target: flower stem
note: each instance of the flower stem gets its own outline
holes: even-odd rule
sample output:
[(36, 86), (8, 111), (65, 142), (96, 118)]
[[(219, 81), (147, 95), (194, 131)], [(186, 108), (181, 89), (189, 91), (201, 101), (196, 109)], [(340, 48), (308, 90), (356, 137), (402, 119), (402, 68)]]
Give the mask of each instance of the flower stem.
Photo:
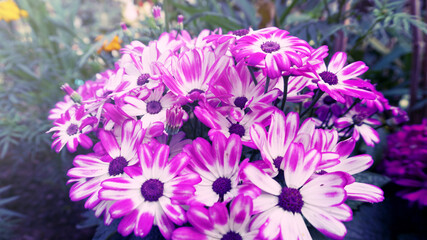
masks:
[(313, 108), (315, 104), (320, 98), (324, 93), (324, 92), (319, 89), (318, 89), (316, 93), (313, 98), (312, 102), (308, 108), (300, 115), (300, 119), (302, 119), (302, 118), (307, 112)]
[(253, 67), (249, 66), (248, 67), (248, 68), (250, 72), (250, 73), (255, 85), (259, 84), (258, 83), (254, 74)]
[(266, 82), (265, 83), (264, 94), (267, 93), (270, 82), (270, 77), (267, 76)]
[(282, 101), (280, 109), (283, 111), (286, 103), (287, 98), (288, 86), (288, 82), (289, 76), (282, 76), (283, 78), (284, 84), (284, 88)]

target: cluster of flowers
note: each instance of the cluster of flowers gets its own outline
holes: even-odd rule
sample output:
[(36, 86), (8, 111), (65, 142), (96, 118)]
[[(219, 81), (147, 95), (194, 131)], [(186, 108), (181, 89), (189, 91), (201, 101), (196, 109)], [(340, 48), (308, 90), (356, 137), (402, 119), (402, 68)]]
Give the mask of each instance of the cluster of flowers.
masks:
[(85, 207), (93, 210), (98, 217), (103, 215), (105, 224), (110, 224), (113, 219), (119, 219), (118, 232), (125, 236), (133, 233), (137, 236), (146, 236), (156, 224), (165, 239), (312, 239), (303, 218), (328, 237), (341, 240), (347, 233), (344, 222), (352, 220), (352, 210), (344, 203), (348, 199), (373, 203), (383, 201), (383, 190), (373, 185), (356, 182), (352, 176), (369, 168), (374, 162), (369, 154), (350, 156), (360, 136), (371, 147), (380, 140), (373, 126), (382, 124), (376, 117), (389, 110), (398, 118), (403, 112), (391, 106), (369, 81), (357, 78), (369, 68), (361, 61), (346, 65), (347, 55), (342, 52), (335, 53), (327, 66), (324, 61), (328, 54), (327, 46), (314, 49), (306, 41), (290, 35), (287, 31), (273, 27), (259, 30), (244, 29), (222, 34), (219, 29), (213, 32), (205, 30), (193, 39), (185, 30), (163, 34), (155, 41), (144, 44), (135, 40), (121, 50), (121, 56), (114, 68), (98, 74), (95, 81), (87, 81), (75, 91), (67, 84), (63, 88), (68, 95), (51, 110), (49, 118), (54, 120), (52, 148), (59, 152), (65, 146), (74, 153), (79, 145), (92, 151), (88, 154), (77, 155), (68, 174), (71, 184), (70, 196), (73, 201), (86, 200)]
[(397, 184), (405, 187), (405, 190), (398, 192), (399, 196), (412, 202), (417, 202), (422, 206), (427, 206), (427, 124), (427, 119), (425, 119), (422, 124), (416, 125), (409, 125), (405, 126), (399, 131), (393, 134), (389, 135), (387, 139), (389, 148), (383, 165), (385, 174), (388, 175)]

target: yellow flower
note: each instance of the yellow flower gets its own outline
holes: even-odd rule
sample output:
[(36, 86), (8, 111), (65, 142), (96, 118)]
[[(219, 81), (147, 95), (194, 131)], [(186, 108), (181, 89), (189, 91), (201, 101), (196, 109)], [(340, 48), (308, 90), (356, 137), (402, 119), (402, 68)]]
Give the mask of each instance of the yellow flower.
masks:
[(0, 1), (0, 21), (2, 20), (6, 20), (4, 21), (9, 22), (14, 20), (18, 20), (22, 17), (26, 17), (28, 16), (28, 12), (24, 10), (19, 9), (19, 8), (13, 0), (6, 0), (4, 1)]
[[(121, 48), (122, 39), (121, 41), (118, 36), (115, 36), (109, 44), (107, 40), (104, 41), (102, 47), (96, 51), (99, 55), (101, 52), (102, 51), (110, 52), (114, 50), (120, 50)], [(95, 38), (96, 41), (100, 41), (105, 36), (101, 35)]]

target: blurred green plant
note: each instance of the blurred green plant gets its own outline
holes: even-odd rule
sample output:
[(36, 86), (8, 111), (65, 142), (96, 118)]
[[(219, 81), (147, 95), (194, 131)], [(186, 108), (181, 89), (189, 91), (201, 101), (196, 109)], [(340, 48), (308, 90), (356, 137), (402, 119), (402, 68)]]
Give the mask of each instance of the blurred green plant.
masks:
[(17, 196), (5, 198), (1, 197), (2, 194), (6, 192), (10, 189), (10, 186), (6, 186), (4, 187), (0, 187), (0, 240), (4, 240), (9, 239), (12, 233), (12, 228), (16, 222), (16, 220), (23, 217), (23, 215), (16, 212), (12, 211), (5, 207), (5, 205), (14, 201), (19, 197)]
[[(119, 8), (112, 8), (100, 0), (87, 3), (83, 1), (37, 0), (17, 0), (17, 5), (28, 12), (28, 16), (18, 21), (0, 22), (0, 36), (2, 40), (0, 44), (0, 103), (2, 107), (0, 114), (0, 159), (10, 158), (18, 161), (24, 161), (35, 158), (37, 154), (42, 154), (45, 159), (50, 153), (50, 136), (44, 133), (51, 127), (51, 123), (47, 119), (48, 112), (63, 95), (59, 88), (65, 82), (71, 83), (79, 79), (89, 79), (106, 66), (106, 62), (95, 53), (102, 45), (102, 40), (92, 44), (96, 36), (109, 32), (103, 39), (110, 40), (120, 31), (120, 17)], [(106, 14), (108, 7), (110, 14), (107, 22), (93, 20), (97, 15)], [(93, 11), (97, 4), (101, 5), (97, 9), (104, 10), (90, 15), (86, 13)], [(53, 153), (51, 159), (57, 158)]]

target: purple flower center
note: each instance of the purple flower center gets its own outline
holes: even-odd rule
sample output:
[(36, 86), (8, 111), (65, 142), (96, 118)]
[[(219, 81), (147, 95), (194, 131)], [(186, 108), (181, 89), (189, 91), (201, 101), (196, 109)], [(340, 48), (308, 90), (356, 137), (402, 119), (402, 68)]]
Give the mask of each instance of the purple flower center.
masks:
[(236, 30), (232, 32), (233, 35), (238, 36), (244, 36), (248, 34), (249, 32), (249, 30), (247, 29), (238, 29), (240, 30)]
[(304, 203), (302, 199), (302, 195), (300, 193), (298, 189), (283, 187), (282, 192), (279, 196), (279, 201), (278, 205), (284, 209), (285, 211), (289, 211), (293, 213), (301, 213), (301, 210)]
[(229, 232), (224, 235), (223, 236), (221, 239), (222, 240), (242, 240), (242, 237), (238, 233), (230, 231), (231, 232)]
[(120, 156), (114, 159), (110, 162), (108, 171), (110, 176), (115, 176), (123, 173), (124, 172), (124, 168), (128, 166), (128, 163), (125, 158)]
[(335, 101), (337, 100), (335, 100), (331, 97), (330, 96), (326, 96), (323, 100), (323, 102), (327, 105), (331, 105), (337, 102)]
[(325, 82), (330, 85), (336, 85), (338, 83), (338, 79), (336, 75), (333, 73), (326, 71), (319, 74), (319, 75), (322, 79)]
[(197, 89), (193, 89), (187, 94), (191, 94), (195, 92), (202, 94), (200, 93), (204, 93), (204, 91), (200, 89), (199, 89), (195, 88)]
[(219, 195), (220, 195), (221, 199), (222, 199), (225, 194), (229, 191), (231, 190), (231, 180), (227, 178), (223, 177), (219, 177), (221, 178), (216, 179), (213, 184), (212, 187), (213, 191)]
[(69, 136), (71, 136), (77, 134), (78, 132), (79, 127), (75, 124), (70, 124), (67, 129), (66, 132)]
[(141, 193), (145, 200), (152, 202), (157, 201), (158, 201), (159, 198), (163, 196), (164, 186), (164, 184), (157, 179), (150, 179), (148, 180), (142, 184), (141, 189)]
[(283, 159), (284, 158), (280, 156), (275, 159), (273, 161), (274, 166), (278, 169), (280, 169), (280, 166)]
[(280, 45), (277, 43), (272, 41), (268, 41), (264, 43), (261, 46), (261, 50), (267, 53), (271, 53), (279, 50), (280, 49)]
[(366, 116), (365, 114), (355, 114), (357, 115), (353, 115), (352, 118), (355, 125), (360, 126), (363, 124), (363, 120), (367, 117)]
[(236, 123), (232, 124), (229, 128), (229, 133), (232, 134), (234, 133), (235, 134), (239, 135), (240, 137), (244, 136), (245, 132), (245, 130), (243, 126), (238, 123)]
[(326, 174), (328, 173), (324, 170), (321, 170), (315, 174), (322, 175)]
[(243, 96), (244, 97), (237, 97), (234, 101), (235, 106), (240, 107), (238, 108), (242, 109), (244, 108), (247, 101), (247, 98)]
[(147, 103), (146, 108), (147, 113), (151, 114), (155, 114), (159, 113), (162, 109), (162, 106), (160, 102), (158, 101), (151, 101)]
[(143, 74), (142, 74), (138, 77), (137, 81), (137, 85), (141, 86), (147, 83), (148, 83), (148, 79), (150, 78), (150, 75), (146, 73)]

